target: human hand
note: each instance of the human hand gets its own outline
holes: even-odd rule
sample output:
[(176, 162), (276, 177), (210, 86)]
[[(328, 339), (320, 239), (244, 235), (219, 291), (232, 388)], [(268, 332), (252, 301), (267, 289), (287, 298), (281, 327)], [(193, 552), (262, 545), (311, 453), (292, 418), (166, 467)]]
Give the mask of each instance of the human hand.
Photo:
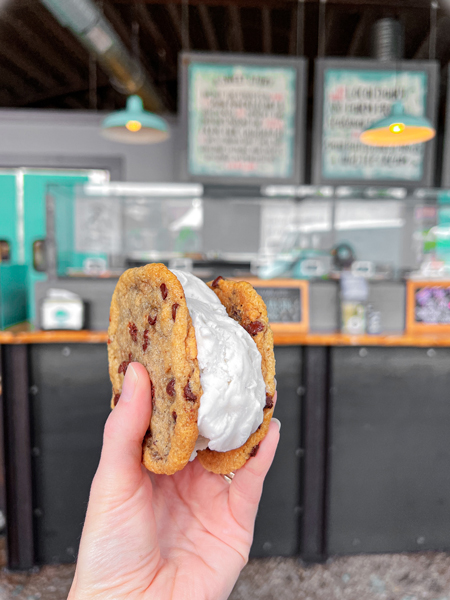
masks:
[(142, 443), (151, 415), (150, 383), (146, 369), (138, 363), (131, 363), (126, 371), (121, 398), (106, 422), (100, 463), (92, 484), (75, 574), (68, 600), (123, 600), (219, 600), (228, 598), (241, 570), (247, 562), (253, 535), (254, 523), (265, 476), (273, 460), (279, 437), (279, 423), (271, 423), (268, 434), (261, 444), (258, 453), (239, 470), (229, 485), (222, 476), (206, 471), (196, 459), (172, 476), (151, 474), (141, 465)]

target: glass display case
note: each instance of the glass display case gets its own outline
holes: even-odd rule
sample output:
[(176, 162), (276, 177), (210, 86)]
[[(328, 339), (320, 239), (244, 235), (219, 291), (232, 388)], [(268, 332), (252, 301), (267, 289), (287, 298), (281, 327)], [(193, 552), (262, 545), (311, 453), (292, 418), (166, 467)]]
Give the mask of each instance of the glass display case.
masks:
[(251, 274), (264, 278), (285, 277), (311, 279), (338, 279), (343, 270), (374, 280), (395, 279), (417, 275), (446, 276), (450, 267), (450, 193), (443, 190), (419, 189), (410, 194), (403, 188), (288, 186), (269, 186), (250, 197), (235, 194), (231, 188), (222, 190), (219, 198), (198, 185), (170, 184), (151, 185), (124, 183), (85, 184), (73, 186), (50, 186), (47, 195), (48, 236), (47, 241), (48, 268), (59, 277), (116, 277), (126, 268), (154, 261), (183, 265), (206, 277), (211, 276), (216, 264), (228, 268), (228, 275)]

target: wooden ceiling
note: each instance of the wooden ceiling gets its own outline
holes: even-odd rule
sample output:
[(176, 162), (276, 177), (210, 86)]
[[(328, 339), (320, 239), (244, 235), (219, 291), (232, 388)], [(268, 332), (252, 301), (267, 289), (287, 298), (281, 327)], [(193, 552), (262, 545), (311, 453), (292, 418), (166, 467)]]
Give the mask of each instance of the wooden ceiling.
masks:
[[(300, 4), (295, 0), (183, 0), (169, 2), (162, 0), (103, 0), (100, 4), (106, 16), (127, 46), (131, 49), (133, 23), (139, 23), (139, 45), (142, 62), (149, 78), (155, 85), (169, 111), (176, 111), (177, 95), (178, 54), (182, 48), (201, 51), (223, 51), (285, 55), (303, 54), (312, 59), (320, 52), (327, 56), (370, 56), (371, 27), (377, 19), (387, 16), (397, 17), (402, 21), (405, 32), (405, 59), (427, 59), (429, 55), (430, 0), (330, 0), (326, 3), (312, 0)], [(114, 89), (105, 75), (70, 31), (62, 27), (38, 0), (0, 0), (0, 107), (87, 109), (109, 110), (125, 106), (125, 97)], [(450, 61), (450, 15), (440, 7), (437, 12), (437, 28), (436, 55), (444, 69)]]

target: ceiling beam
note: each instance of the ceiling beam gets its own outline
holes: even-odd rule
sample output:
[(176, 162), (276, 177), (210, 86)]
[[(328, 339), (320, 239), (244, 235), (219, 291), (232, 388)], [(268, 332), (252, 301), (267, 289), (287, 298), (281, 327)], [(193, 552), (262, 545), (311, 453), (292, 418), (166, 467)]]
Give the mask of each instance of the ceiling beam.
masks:
[(205, 33), (205, 34), (210, 50), (215, 51), (219, 51), (219, 46), (213, 23), (210, 15), (209, 10), (206, 4), (198, 4), (198, 9), (199, 13)]
[[(447, 46), (448, 37), (448, 33), (450, 25), (450, 17), (446, 15), (442, 15), (438, 20), (436, 26), (436, 58), (438, 55), (439, 45), (439, 41), (443, 39)], [(418, 60), (428, 59), (429, 55), (430, 47), (430, 30), (424, 38), (413, 57), (413, 59)]]
[(174, 55), (172, 48), (167, 42), (154, 21), (147, 7), (140, 1), (135, 4), (136, 14), (143, 29), (146, 32), (151, 36), (155, 45), (156, 52), (165, 69), (168, 69), (171, 76), (175, 76), (177, 72), (177, 58), (176, 54)]
[(229, 4), (228, 9), (231, 24), (230, 33), (230, 37), (232, 41), (231, 45), (233, 50), (239, 52), (244, 52), (244, 45), (242, 27), (241, 22), (240, 11), (239, 7), (235, 4)]
[(369, 9), (369, 10), (363, 12), (360, 17), (351, 39), (349, 47), (347, 52), (347, 56), (353, 57), (358, 55), (361, 49), (364, 39), (367, 34), (367, 30), (373, 21), (373, 11)]
[[(393, 8), (410, 9), (419, 8), (429, 10), (429, 0), (331, 0), (327, 0), (327, 4), (340, 5), (344, 5), (348, 7), (365, 7), (369, 5), (381, 7)], [(239, 6), (242, 8), (252, 7), (261, 8), (261, 4), (275, 8), (283, 9), (296, 4), (298, 0), (239, 0)], [(206, 4), (210, 6), (228, 6), (235, 5), (236, 0), (189, 0), (190, 5)], [(173, 4), (182, 4), (186, 0), (142, 0), (145, 4), (167, 5), (169, 1)], [(118, 4), (133, 4), (135, 0), (108, 0)], [(308, 4), (318, 4), (320, 0), (303, 0)]]
[[(39, 2), (35, 2), (30, 8), (33, 20), (36, 24), (39, 30), (44, 32), (47, 39), (52, 42), (51, 38), (67, 51), (72, 60), (75, 58), (79, 65), (82, 65), (87, 72), (88, 66), (89, 54), (74, 36), (70, 30), (66, 28), (62, 28), (53, 15)], [(55, 51), (59, 51), (58, 47), (53, 46)]]
[(263, 6), (261, 10), (262, 14), (262, 32), (263, 52), (269, 54), (272, 52), (272, 42), (271, 19), (271, 9), (267, 6)]
[[(291, 9), (291, 26), (289, 36), (289, 55), (296, 55), (298, 50), (297, 46), (298, 26), (298, 19), (299, 15), (297, 6), (293, 6)], [(304, 35), (304, 32), (301, 32), (301, 35)]]
[(8, 25), (16, 34), (19, 39), (26, 45), (30, 45), (41, 58), (53, 69), (58, 73), (58, 77), (72, 85), (76, 85), (85, 84), (84, 80), (79, 75), (71, 66), (66, 57), (62, 56), (47, 44), (44, 38), (38, 35), (26, 24), (21, 20), (17, 19), (11, 12), (2, 15), (2, 22)]
[(165, 5), (172, 21), (176, 33), (179, 40), (180, 45), (183, 50), (189, 50), (191, 47), (191, 43), (190, 39), (189, 30), (184, 31), (184, 27), (188, 27), (186, 28), (189, 29), (189, 23), (183, 24), (181, 14), (176, 4), (171, 2), (171, 3)]
[(0, 50), (0, 58), (6, 58), (9, 63), (16, 69), (19, 69), (23, 74), (25, 78), (32, 79), (42, 86), (53, 87), (59, 85), (58, 83), (46, 70), (42, 68), (38, 60), (29, 58), (29, 52), (24, 52), (20, 46), (15, 42), (12, 42), (10, 38), (7, 43), (3, 43)]

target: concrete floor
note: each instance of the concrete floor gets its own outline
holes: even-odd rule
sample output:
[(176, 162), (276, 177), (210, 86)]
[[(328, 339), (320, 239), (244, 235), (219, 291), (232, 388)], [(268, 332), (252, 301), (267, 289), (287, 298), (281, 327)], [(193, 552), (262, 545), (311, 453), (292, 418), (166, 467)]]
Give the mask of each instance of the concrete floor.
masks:
[[(229, 600), (450, 600), (450, 554), (438, 553), (422, 553), (405, 555), (366, 555), (331, 559), (325, 564), (305, 566), (295, 559), (290, 558), (254, 559), (244, 569)], [(73, 565), (44, 566), (29, 573), (8, 572), (4, 566), (0, 572), (0, 600), (66, 600), (74, 572)], [(5, 565), (4, 541), (0, 540), (0, 564)]]

